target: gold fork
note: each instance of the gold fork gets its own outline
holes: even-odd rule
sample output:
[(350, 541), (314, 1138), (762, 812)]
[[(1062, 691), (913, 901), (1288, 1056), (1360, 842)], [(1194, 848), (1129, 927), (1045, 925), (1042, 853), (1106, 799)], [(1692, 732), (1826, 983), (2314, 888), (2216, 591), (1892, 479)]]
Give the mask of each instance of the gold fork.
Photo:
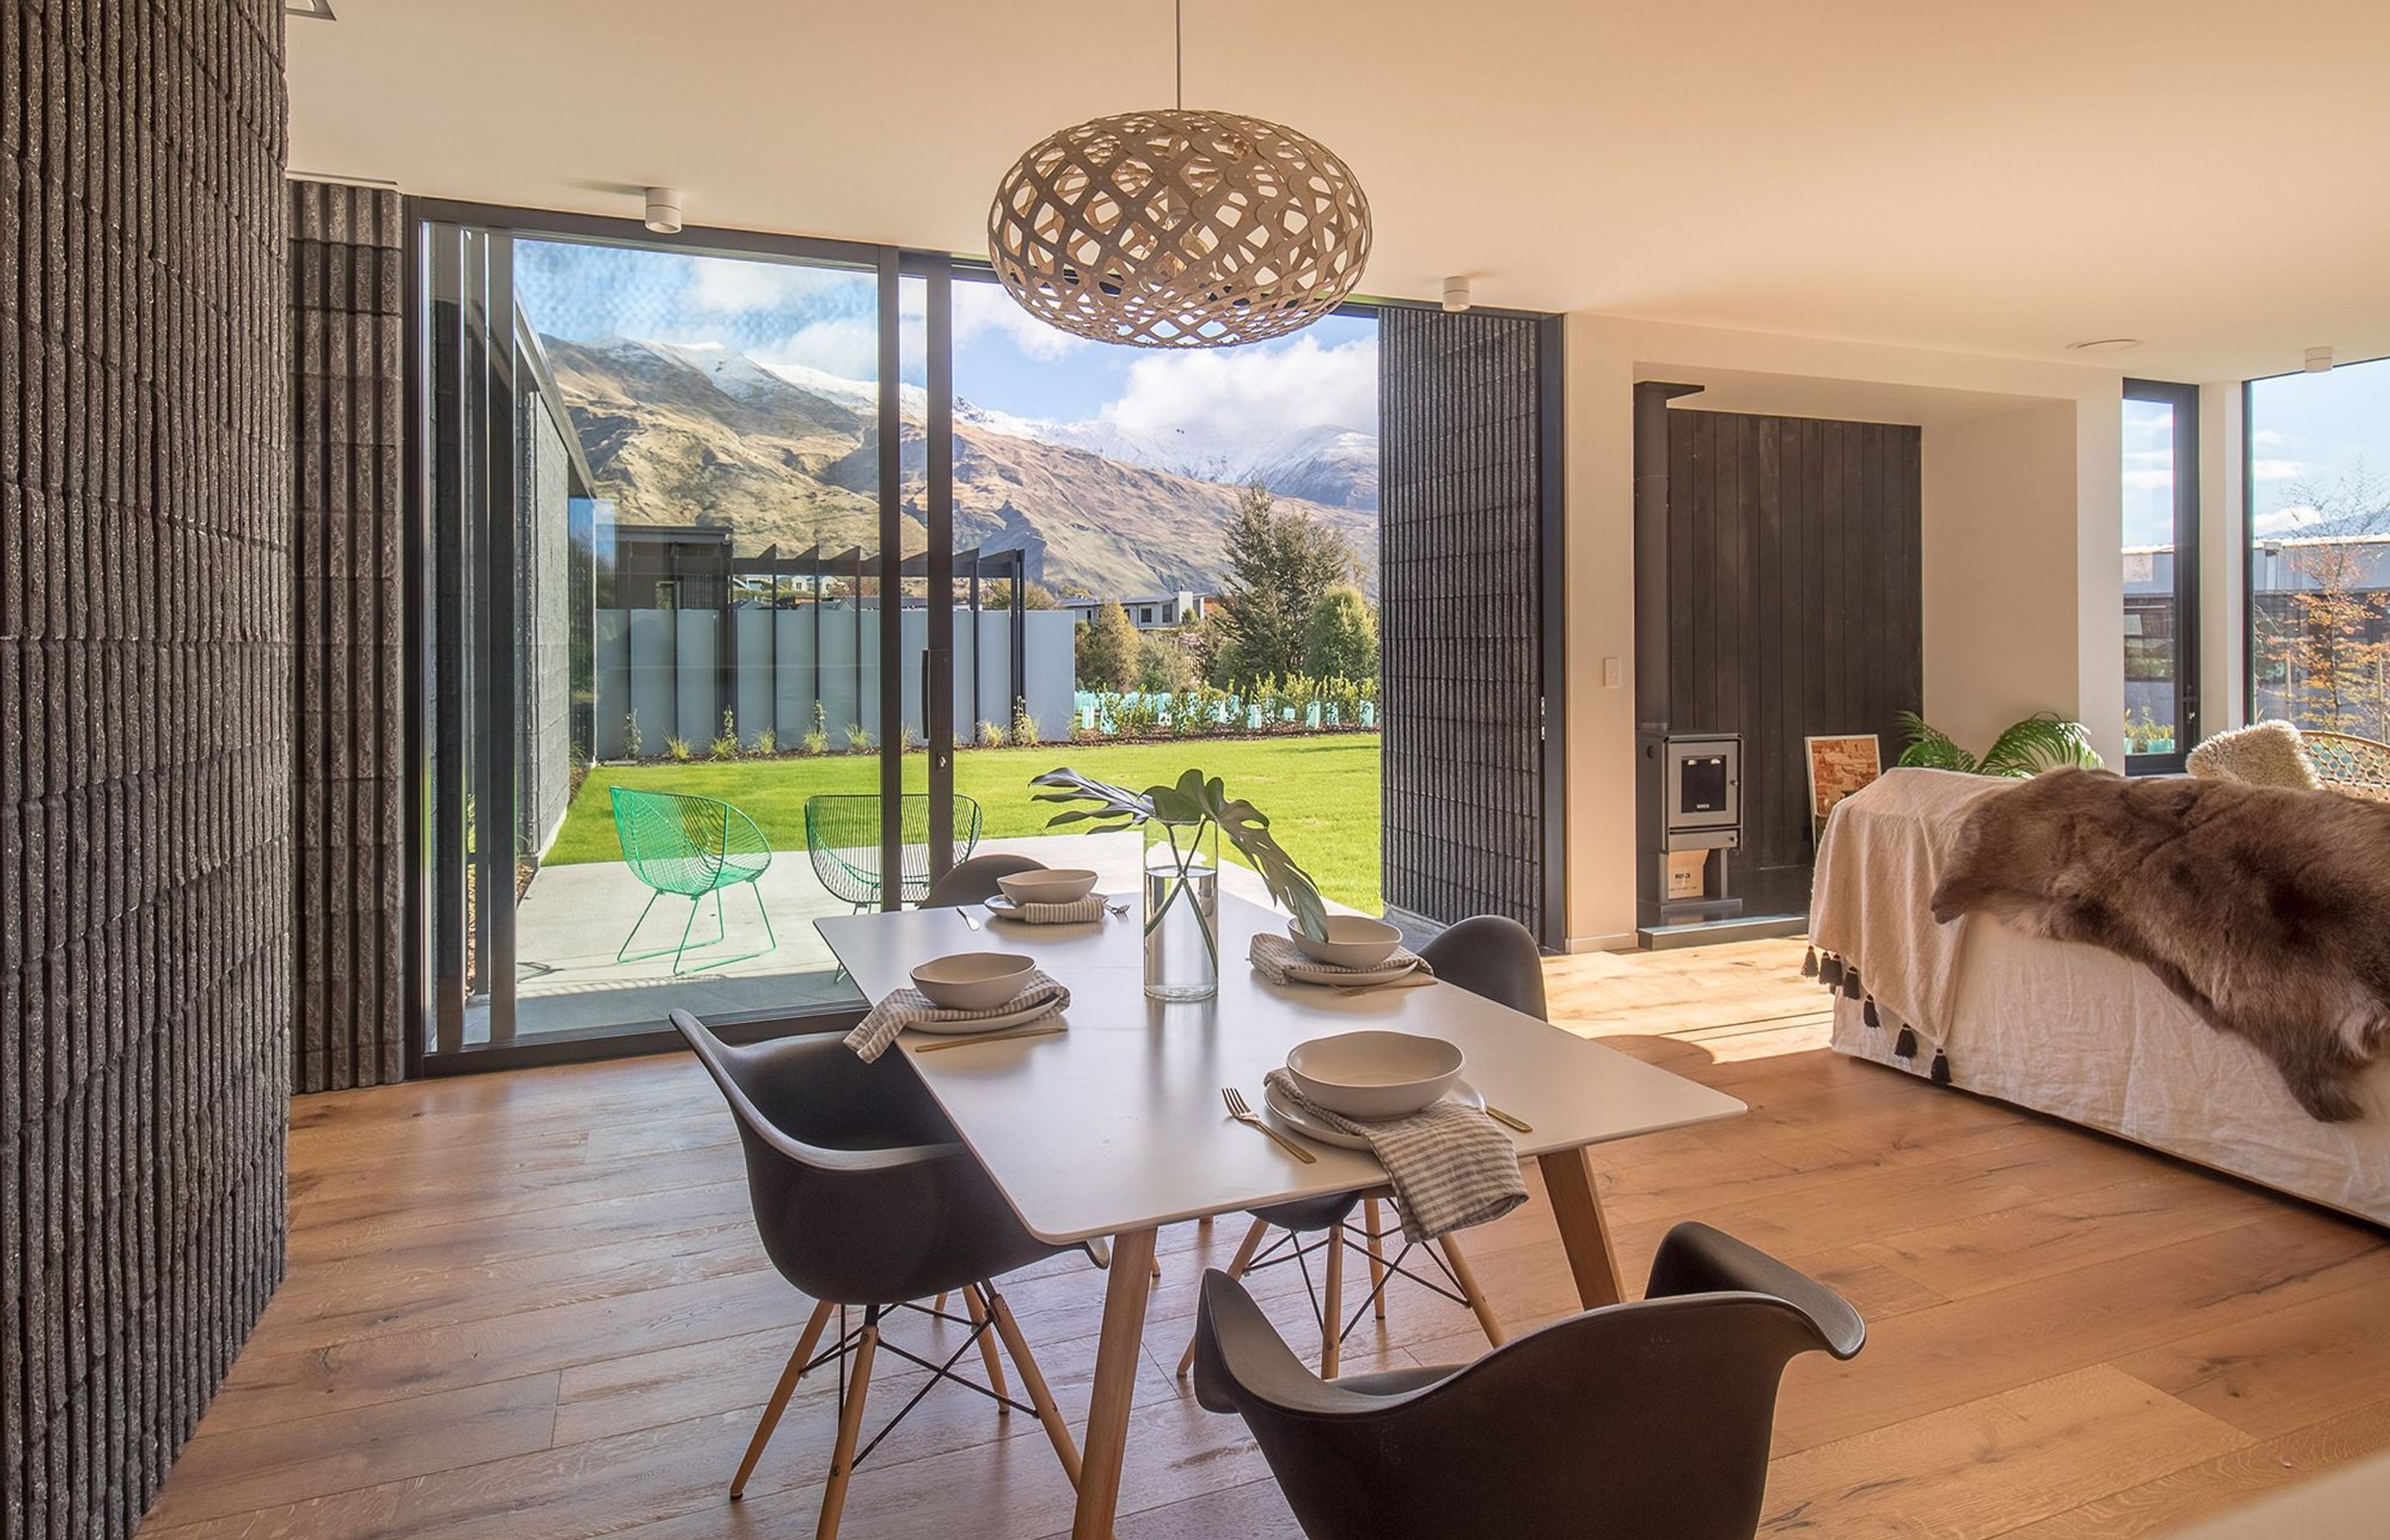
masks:
[(1240, 1090), (1231, 1086), (1223, 1088), (1224, 1100), (1232, 1118), (1264, 1132), (1288, 1152), (1305, 1163), (1316, 1163), (1317, 1157), (1314, 1153), (1263, 1121), (1251, 1108)]

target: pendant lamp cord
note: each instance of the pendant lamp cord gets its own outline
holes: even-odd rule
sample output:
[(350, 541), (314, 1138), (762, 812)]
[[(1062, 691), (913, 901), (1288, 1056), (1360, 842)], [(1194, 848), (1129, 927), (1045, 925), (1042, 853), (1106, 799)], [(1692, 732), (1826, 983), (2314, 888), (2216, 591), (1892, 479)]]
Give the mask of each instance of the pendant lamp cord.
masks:
[(1174, 0), (1174, 19), (1176, 78), (1176, 106), (1179, 110), (1184, 110), (1184, 62), (1183, 0)]

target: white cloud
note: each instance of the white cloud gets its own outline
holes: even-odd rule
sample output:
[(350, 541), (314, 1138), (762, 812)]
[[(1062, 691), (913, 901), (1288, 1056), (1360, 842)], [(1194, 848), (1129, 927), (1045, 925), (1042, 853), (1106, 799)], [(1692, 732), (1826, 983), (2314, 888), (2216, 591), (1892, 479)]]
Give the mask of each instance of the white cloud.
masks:
[(752, 352), (756, 362), (765, 366), (800, 366), (848, 379), (868, 381), (878, 377), (878, 333), (875, 320), (866, 315), (815, 321), (777, 341)]
[(795, 307), (811, 308), (824, 296), (852, 297), (868, 303), (873, 277), (854, 271), (744, 259), (694, 258), (685, 298), (690, 307), (709, 312), (733, 314)]
[(2162, 490), (2170, 490), (2174, 482), (2172, 468), (2152, 468), (2149, 469), (2129, 469), (2123, 472), (2122, 483), (2126, 488)]
[(2297, 533), (2319, 517), (2319, 510), (2311, 507), (2301, 506), (2287, 507), (2256, 517), (2253, 521), (2253, 532), (2259, 535), (2286, 535)]
[(952, 285), (952, 319), (955, 341), (958, 347), (990, 332), (1002, 337), (1029, 357), (1051, 362), (1093, 344), (1085, 340), (1049, 326), (1025, 311), (999, 284), (966, 281)]
[(1283, 438), (1290, 429), (1327, 425), (1371, 429), (1377, 420), (1377, 354), (1374, 338), (1323, 348), (1315, 339), (1304, 338), (1282, 347), (1195, 351), (1146, 355), (1132, 365), (1123, 395), (1101, 409), (1101, 419), (1124, 433), (1146, 439), (1180, 431), (1210, 443), (1265, 443)]
[(2294, 446), (2294, 442), (2288, 435), (2275, 429), (2260, 429), (2249, 435), (2253, 448), (2263, 450), (2281, 449)]
[(2255, 481), (2284, 481), (2294, 480), (2305, 474), (2308, 468), (2306, 463), (2296, 459), (2273, 457), (2275, 458), (2253, 458), (2250, 463), (2250, 474)]

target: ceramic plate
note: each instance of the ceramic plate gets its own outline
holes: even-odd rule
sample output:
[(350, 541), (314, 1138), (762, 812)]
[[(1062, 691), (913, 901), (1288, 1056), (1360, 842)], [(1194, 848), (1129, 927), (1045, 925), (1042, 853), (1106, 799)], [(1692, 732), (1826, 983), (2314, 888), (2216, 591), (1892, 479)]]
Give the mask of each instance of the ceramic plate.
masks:
[(908, 1031), (930, 1035), (951, 1036), (976, 1035), (1022, 1025), (1055, 1012), (1051, 1004), (1022, 1008), (998, 1016), (966, 1021), (927, 1021), (914, 1023)]
[[(1346, 1149), (1366, 1150), (1369, 1148), (1367, 1139), (1343, 1132), (1301, 1110), (1284, 1098), (1275, 1085), (1265, 1084), (1265, 1102), (1269, 1114), (1289, 1129), (1321, 1143)], [(1443, 1100), (1480, 1109), (1485, 1105), (1484, 1098), (1466, 1079), (1457, 1080)]]
[(984, 906), (992, 917), (1026, 924), (1077, 924), (1099, 923), (1099, 920), (1075, 921), (1045, 921), (1032, 920), (1009, 898), (998, 894), (984, 901)]
[(1364, 972), (1324, 972), (1313, 970), (1299, 964), (1289, 965), (1286, 970), (1289, 982), (1330, 987), (1353, 988), (1390, 982), (1405, 978), (1414, 970), (1417, 963), (1407, 962)]

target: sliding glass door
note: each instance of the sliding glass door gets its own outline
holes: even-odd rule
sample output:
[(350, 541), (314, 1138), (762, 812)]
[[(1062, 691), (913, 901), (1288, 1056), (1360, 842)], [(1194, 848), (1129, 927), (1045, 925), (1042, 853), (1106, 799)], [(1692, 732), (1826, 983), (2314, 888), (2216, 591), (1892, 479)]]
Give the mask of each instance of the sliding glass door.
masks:
[(940, 364), (946, 298), (942, 264), (907, 274), (892, 250), (730, 237), (656, 243), (606, 221), (505, 221), (487, 211), (426, 206), (419, 226), (425, 900), (432, 1059), (513, 1048), (539, 1058), (583, 1040), (656, 1033), (675, 1007), (723, 1022), (775, 1022), (860, 1005), (813, 927), (820, 916), (912, 902), (958, 853), (953, 784), (955, 601), (951, 503), (936, 447), (952, 430)]
[(2197, 652), (2199, 446), (2197, 387), (2160, 381), (2127, 380), (2123, 404), (2124, 464), (2122, 480), (2126, 734), (2129, 773), (2177, 772), (2200, 735)]

